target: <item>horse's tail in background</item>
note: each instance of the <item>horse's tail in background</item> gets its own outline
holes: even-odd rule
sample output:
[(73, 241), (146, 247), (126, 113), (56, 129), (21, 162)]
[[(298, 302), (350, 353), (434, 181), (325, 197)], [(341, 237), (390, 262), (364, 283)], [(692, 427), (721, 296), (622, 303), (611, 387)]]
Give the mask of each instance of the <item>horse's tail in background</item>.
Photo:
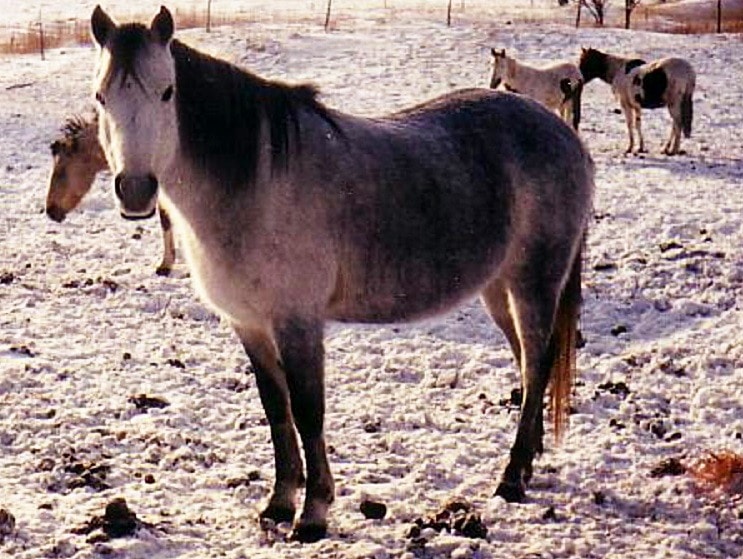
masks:
[(571, 101), (572, 107), (573, 122), (572, 123), (574, 130), (578, 131), (581, 117), (581, 102), (583, 86), (583, 80), (574, 80), (569, 78), (565, 78), (560, 81), (560, 88), (564, 96), (563, 99), (563, 103)]
[(561, 293), (553, 328), (554, 355), (551, 372), (551, 381), (550, 404), (553, 420), (555, 439), (559, 442), (566, 427), (570, 406), (570, 399), (572, 384), (576, 369), (576, 349), (578, 333), (578, 323), (582, 298), (581, 276), (584, 240), (583, 240), (571, 266), (569, 275)]
[(693, 115), (693, 101), (691, 92), (685, 92), (682, 97), (681, 102), (681, 113), (682, 127), (684, 135), (687, 139), (691, 136)]

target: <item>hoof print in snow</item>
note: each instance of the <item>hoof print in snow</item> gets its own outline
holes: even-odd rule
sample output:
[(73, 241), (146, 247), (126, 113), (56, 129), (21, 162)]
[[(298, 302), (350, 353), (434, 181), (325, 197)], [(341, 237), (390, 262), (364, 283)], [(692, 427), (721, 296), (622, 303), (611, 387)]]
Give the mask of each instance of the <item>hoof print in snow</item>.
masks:
[(380, 520), (386, 516), (387, 508), (385, 504), (381, 502), (365, 499), (360, 504), (359, 509), (366, 519)]
[(681, 462), (679, 458), (675, 457), (671, 457), (662, 461), (662, 462), (650, 470), (650, 477), (657, 478), (671, 476), (678, 476), (686, 473), (687, 469)]
[(667, 241), (660, 243), (659, 248), (661, 253), (667, 252), (671, 250), (679, 249), (683, 249), (685, 247), (677, 241)]
[(10, 346), (9, 351), (13, 354), (19, 356), (32, 358), (36, 356), (36, 353), (26, 345), (21, 345), (19, 346)]
[(52, 458), (44, 458), (37, 466), (37, 471), (49, 471), (53, 472), (54, 480), (47, 487), (48, 491), (56, 493), (67, 494), (78, 488), (89, 488), (96, 492), (100, 492), (110, 489), (110, 485), (106, 482), (106, 478), (111, 469), (108, 465), (91, 462), (80, 462), (72, 455), (68, 455), (65, 464), (58, 467)]
[(149, 396), (145, 394), (140, 394), (138, 395), (130, 396), (127, 401), (134, 404), (137, 410), (144, 411), (151, 409), (161, 409), (170, 406), (169, 402), (162, 398), (158, 397)]
[(16, 276), (11, 272), (3, 272), (1, 273), (0, 274), (0, 285), (10, 285), (16, 278)]
[(73, 533), (78, 534), (87, 535), (100, 530), (100, 532), (92, 535), (88, 540), (89, 543), (98, 543), (110, 539), (130, 536), (134, 535), (137, 529), (145, 524), (138, 519), (135, 513), (130, 510), (124, 498), (117, 498), (107, 504), (103, 516), (95, 516), (82, 527), (74, 529)]
[(2, 543), (6, 537), (11, 535), (14, 531), (16, 522), (14, 516), (10, 512), (3, 508), (0, 508), (0, 543)]
[(557, 521), (558, 517), (554, 506), (550, 506), (543, 512), (542, 517), (542, 519), (548, 521)]
[(619, 324), (611, 328), (610, 332), (613, 336), (617, 337), (628, 332), (628, 327), (622, 324)]
[(593, 503), (599, 506), (603, 506), (606, 502), (607, 498), (605, 493), (599, 490), (592, 493)]
[(596, 263), (593, 267), (593, 271), (612, 271), (617, 269), (617, 265), (615, 263), (608, 261), (602, 261)]
[(487, 539), (487, 528), (482, 521), (480, 515), (472, 510), (472, 504), (462, 500), (453, 500), (444, 505), (441, 510), (426, 518), (419, 518), (414, 521), (414, 525), (408, 531), (407, 538), (413, 540), (412, 543), (420, 545), (426, 541), (421, 541), (424, 530), (431, 529), (437, 532), (447, 531), (451, 534), (476, 539)]
[(627, 384), (622, 381), (616, 382), (608, 381), (598, 385), (597, 388), (600, 391), (605, 391), (611, 393), (609, 394), (618, 395), (623, 399), (627, 397), (630, 393), (630, 389)]
[(371, 434), (380, 432), (381, 427), (381, 423), (378, 419), (373, 421), (368, 421), (364, 424), (363, 428), (364, 432)]

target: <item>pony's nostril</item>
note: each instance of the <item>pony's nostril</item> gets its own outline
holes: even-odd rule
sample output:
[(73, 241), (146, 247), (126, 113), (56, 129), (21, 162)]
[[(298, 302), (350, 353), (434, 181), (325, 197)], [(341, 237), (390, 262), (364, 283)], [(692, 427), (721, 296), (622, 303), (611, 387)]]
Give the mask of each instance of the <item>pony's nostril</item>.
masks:
[(59, 207), (55, 205), (50, 205), (52, 206), (47, 207), (46, 212), (49, 218), (56, 222), (60, 223), (64, 220), (66, 215), (64, 211)]
[(119, 200), (123, 200), (123, 195), (122, 191), (121, 186), (123, 179), (122, 175), (121, 174), (117, 174), (114, 179), (115, 193), (117, 197)]
[(154, 175), (150, 174), (147, 178), (149, 187), (152, 189), (153, 193), (157, 190), (158, 186), (158, 182), (156, 177)]

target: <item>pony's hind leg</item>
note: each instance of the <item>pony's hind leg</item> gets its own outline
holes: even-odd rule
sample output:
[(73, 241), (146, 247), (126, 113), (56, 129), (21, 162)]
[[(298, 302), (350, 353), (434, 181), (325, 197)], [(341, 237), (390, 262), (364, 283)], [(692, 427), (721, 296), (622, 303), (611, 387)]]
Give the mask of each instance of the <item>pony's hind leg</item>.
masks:
[(158, 209), (163, 239), (163, 254), (161, 263), (156, 270), (156, 275), (168, 276), (172, 270), (175, 260), (175, 247), (172, 228), (172, 224), (169, 216), (166, 210), (159, 204)]
[(273, 491), (266, 507), (260, 514), (261, 519), (266, 518), (276, 522), (293, 522), (296, 509), (295, 501), (298, 488), (304, 483), (304, 478), (301, 457), (295, 433), (289, 400), (289, 390), (285, 373), (282, 368), (274, 341), (268, 333), (258, 330), (234, 327), (249, 357), (255, 373), (256, 382), (263, 408), (269, 424), (274, 451), (275, 465), (275, 478)]
[(481, 298), (490, 316), (506, 336), (518, 367), (521, 365), (521, 349), (519, 336), (511, 313), (508, 293), (506, 289), (504, 281), (498, 278), (487, 285), (481, 293)]
[(277, 339), (290, 395), (292, 414), (303, 445), (307, 472), (306, 490), (304, 507), (299, 520), (294, 527), (292, 538), (304, 542), (312, 542), (324, 537), (327, 530), (327, 512), (334, 499), (334, 485), (328, 462), (324, 434), (324, 355), (322, 322), (318, 320), (293, 318), (277, 328)]
[(682, 129), (682, 123), (681, 102), (669, 104), (668, 108), (672, 121), (672, 126), (670, 135), (663, 148), (663, 153), (667, 155), (674, 155), (679, 152)]
[(525, 487), (531, 478), (533, 458), (543, 451), (543, 406), (544, 394), (549, 381), (556, 350), (552, 330), (562, 284), (554, 282), (552, 272), (544, 269), (550, 264), (535, 258), (531, 266), (521, 265), (521, 271), (508, 283), (509, 307), (520, 343), (521, 351), (522, 402), (520, 419), (515, 440), (510, 452), (510, 458), (496, 491), (497, 495), (510, 502), (521, 502), (525, 496)]
[(640, 107), (634, 107), (632, 111), (633, 111), (634, 115), (634, 126), (637, 133), (639, 146), (638, 147), (637, 153), (646, 153), (642, 131), (642, 115)]

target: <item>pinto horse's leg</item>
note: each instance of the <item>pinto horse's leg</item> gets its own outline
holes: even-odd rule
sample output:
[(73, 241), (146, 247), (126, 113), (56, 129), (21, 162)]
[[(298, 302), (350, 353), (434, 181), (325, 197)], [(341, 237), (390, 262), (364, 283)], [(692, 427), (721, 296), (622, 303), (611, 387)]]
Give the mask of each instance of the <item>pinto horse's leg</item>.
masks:
[(633, 108), (634, 116), (634, 124), (638, 137), (639, 145), (637, 153), (645, 153), (646, 151), (644, 144), (644, 140), (642, 132), (642, 116), (641, 109), (639, 106)]
[(275, 478), (273, 491), (266, 507), (260, 514), (260, 518), (267, 518), (277, 522), (293, 522), (296, 509), (295, 501), (297, 490), (304, 482), (302, 462), (290, 409), (289, 390), (285, 373), (281, 366), (277, 349), (271, 336), (263, 331), (234, 327), (252, 363), (260, 397), (270, 428), (275, 460)]
[(172, 270), (175, 259), (175, 247), (172, 228), (172, 224), (168, 214), (161, 205), (158, 205), (159, 214), (163, 239), (163, 255), (161, 263), (156, 270), (156, 275), (168, 276)]
[(294, 422), (303, 444), (307, 473), (305, 501), (301, 516), (294, 528), (292, 538), (309, 543), (325, 536), (327, 529), (327, 512), (334, 499), (334, 484), (327, 457), (324, 433), (324, 364), (323, 323), (318, 320), (292, 319), (277, 329), (277, 338), (283, 368), (286, 374)]
[(622, 104), (622, 109), (628, 131), (629, 141), (628, 147), (625, 151), (626, 154), (630, 154), (633, 153), (634, 147), (633, 115), (633, 111), (632, 107), (626, 104)]
[(668, 108), (672, 121), (672, 126), (670, 135), (663, 149), (663, 153), (669, 155), (674, 155), (678, 153), (680, 146), (680, 142), (682, 130), (682, 125), (681, 102), (672, 102), (668, 104)]
[(531, 478), (533, 458), (543, 451), (543, 403), (545, 390), (548, 384), (555, 354), (554, 338), (552, 331), (559, 295), (560, 285), (556, 285), (542, 267), (544, 259), (532, 259), (533, 263), (529, 271), (525, 265), (515, 281), (509, 282), (508, 291), (511, 311), (521, 347), (522, 405), (516, 438), (510, 452), (510, 459), (495, 493), (510, 502), (521, 502), (525, 496), (525, 486)]

